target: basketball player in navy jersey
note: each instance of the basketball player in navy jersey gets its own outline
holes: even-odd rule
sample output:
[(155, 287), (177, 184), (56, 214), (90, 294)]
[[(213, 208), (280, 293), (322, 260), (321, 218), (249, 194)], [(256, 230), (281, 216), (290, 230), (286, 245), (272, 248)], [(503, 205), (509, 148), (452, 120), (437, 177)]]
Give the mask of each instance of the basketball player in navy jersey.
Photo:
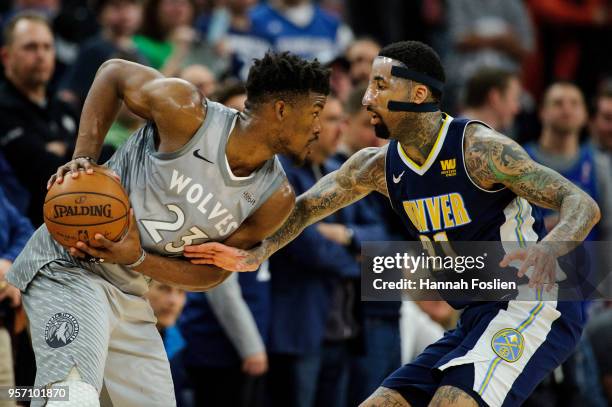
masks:
[[(229, 270), (249, 271), (297, 236), (305, 227), (374, 191), (387, 195), (413, 238), (419, 240), (516, 241), (518, 249), (504, 254), (501, 267), (517, 264), (518, 276), (527, 276), (535, 294), (555, 283), (556, 259), (577, 247), (600, 218), (599, 207), (589, 196), (557, 173), (534, 162), (518, 144), (480, 122), (453, 118), (438, 109), (445, 76), (439, 58), (431, 48), (419, 42), (406, 41), (392, 44), (382, 49), (375, 61), (363, 102), (372, 115), (371, 121), (379, 137), (392, 139), (386, 147), (364, 149), (356, 153), (337, 171), (326, 176), (298, 198), (294, 210), (282, 227), (259, 246), (248, 251), (213, 243), (185, 248), (194, 263), (213, 264)], [(429, 347), (413, 362), (395, 371), (361, 406), (518, 406), (526, 399), (540, 381), (571, 354), (580, 336), (585, 321), (581, 302), (541, 301), (541, 294), (536, 301), (515, 301), (450, 303), (463, 311), (457, 328)], [(545, 235), (530, 203), (560, 211), (560, 220), (556, 227)], [(492, 345), (492, 341), (507, 341), (508, 347)]]

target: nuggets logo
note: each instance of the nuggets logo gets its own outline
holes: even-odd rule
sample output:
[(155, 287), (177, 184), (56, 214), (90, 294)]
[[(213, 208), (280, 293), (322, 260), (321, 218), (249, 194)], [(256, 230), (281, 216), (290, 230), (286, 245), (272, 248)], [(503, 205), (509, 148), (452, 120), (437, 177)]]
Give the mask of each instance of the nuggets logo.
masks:
[(491, 344), (493, 351), (502, 359), (510, 363), (517, 361), (522, 355), (524, 347), (524, 336), (518, 331), (511, 328), (506, 328), (499, 331), (493, 336)]
[(441, 174), (446, 176), (448, 177), (457, 175), (456, 174), (456, 160), (454, 157), (453, 159), (443, 160), (440, 161), (441, 170)]
[(47, 322), (44, 333), (45, 340), (50, 347), (55, 348), (62, 347), (72, 342), (77, 336), (79, 332), (79, 325), (75, 317), (68, 313), (57, 313)]

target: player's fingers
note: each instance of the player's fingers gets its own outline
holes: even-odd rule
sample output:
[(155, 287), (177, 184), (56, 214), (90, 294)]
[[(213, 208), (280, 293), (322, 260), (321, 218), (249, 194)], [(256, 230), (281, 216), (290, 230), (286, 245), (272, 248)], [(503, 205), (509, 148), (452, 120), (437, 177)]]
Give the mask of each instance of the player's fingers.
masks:
[(107, 239), (101, 234), (97, 233), (94, 237), (94, 241), (91, 242), (93, 247), (97, 247), (109, 249), (113, 244), (113, 242)]
[(57, 174), (52, 174), (47, 183), (47, 190), (51, 188), (51, 187), (55, 182), (57, 178)]
[(61, 184), (63, 180), (64, 174), (69, 171), (69, 167), (66, 166), (68, 165), (64, 165), (60, 167), (59, 167), (56, 172), (56, 177), (55, 182), (59, 184)]
[(533, 260), (531, 257), (527, 257), (522, 263), (520, 269), (519, 267), (518, 274), (517, 272), (518, 277), (523, 277), (527, 272), (529, 268), (529, 267), (533, 266)]
[(73, 160), (70, 164), (69, 166), (72, 178), (77, 178), (79, 174), (79, 167), (77, 162)]
[(86, 243), (84, 243), (80, 241), (76, 243), (76, 245), (77, 249), (93, 257), (99, 258), (103, 258), (105, 254), (101, 251), (85, 244)]
[(82, 259), (86, 258), (86, 253), (74, 247), (71, 247), (69, 250), (71, 255), (74, 257), (80, 258)]
[(517, 260), (523, 260), (527, 257), (527, 253), (525, 249), (519, 249), (512, 252), (506, 254), (499, 264), (502, 267), (507, 267), (512, 261)]
[(184, 252), (189, 253), (214, 253), (218, 251), (222, 251), (226, 246), (220, 243), (216, 242), (210, 242), (197, 245), (191, 245), (185, 247)]

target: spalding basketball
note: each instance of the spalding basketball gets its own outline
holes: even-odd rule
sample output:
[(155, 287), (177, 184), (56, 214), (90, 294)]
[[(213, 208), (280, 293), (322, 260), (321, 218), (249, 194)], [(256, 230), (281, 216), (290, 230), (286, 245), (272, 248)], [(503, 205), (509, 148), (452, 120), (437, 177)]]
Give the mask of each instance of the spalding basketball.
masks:
[(121, 184), (104, 169), (96, 169), (93, 174), (80, 173), (76, 179), (72, 178), (70, 174), (66, 174), (61, 184), (54, 183), (47, 193), (43, 209), (44, 219), (47, 228), (56, 241), (66, 248), (74, 247), (78, 240), (88, 244), (98, 232), (108, 239), (114, 241), (120, 240), (128, 229), (129, 199)]

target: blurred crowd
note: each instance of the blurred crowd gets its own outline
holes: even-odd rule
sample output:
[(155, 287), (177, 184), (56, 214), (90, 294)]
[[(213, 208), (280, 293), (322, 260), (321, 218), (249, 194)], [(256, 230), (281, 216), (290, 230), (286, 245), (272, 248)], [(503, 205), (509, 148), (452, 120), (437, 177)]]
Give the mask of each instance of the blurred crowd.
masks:
[[(17, 0), (0, 2), (0, 24), (3, 28), (0, 79), (0, 385), (32, 385), (35, 367), (18, 290), (4, 283), (4, 275), (36, 226), (42, 225), (42, 208), (48, 176), (72, 157), (82, 106), (99, 65), (111, 58), (128, 59), (193, 83), (207, 97), (241, 111), (247, 98), (243, 85), (253, 58), (261, 57), (268, 49), (292, 52), (306, 58), (317, 58), (331, 68), (332, 92), (322, 113), (322, 133), (306, 163), (299, 167), (281, 157), (289, 181), (299, 195), (361, 148), (380, 145), (361, 102), (372, 64), (382, 44), (408, 39), (421, 40), (433, 46), (443, 59), (447, 75), (443, 107), (449, 114), (479, 120), (520, 142), (535, 160), (556, 170), (593, 196), (602, 208), (602, 221), (591, 233), (589, 240), (612, 240), (612, 54), (608, 40), (612, 37), (612, 2), (605, 0), (319, 0)], [(255, 273), (237, 273), (220, 286), (206, 293), (189, 293), (153, 281), (148, 296), (158, 318), (158, 325), (170, 359), (179, 406), (355, 406), (369, 395), (389, 373), (410, 360), (454, 325), (458, 314), (444, 302), (362, 302), (360, 292), (360, 244), (366, 240), (407, 240), (386, 198), (373, 195), (308, 228)], [(612, 404), (612, 307), (608, 301), (590, 303), (590, 320), (577, 353), (537, 388), (525, 406), (604, 406)], [(104, 162), (144, 121), (123, 106), (106, 138), (100, 161)], [(547, 209), (546, 227), (553, 228), (559, 216)]]

